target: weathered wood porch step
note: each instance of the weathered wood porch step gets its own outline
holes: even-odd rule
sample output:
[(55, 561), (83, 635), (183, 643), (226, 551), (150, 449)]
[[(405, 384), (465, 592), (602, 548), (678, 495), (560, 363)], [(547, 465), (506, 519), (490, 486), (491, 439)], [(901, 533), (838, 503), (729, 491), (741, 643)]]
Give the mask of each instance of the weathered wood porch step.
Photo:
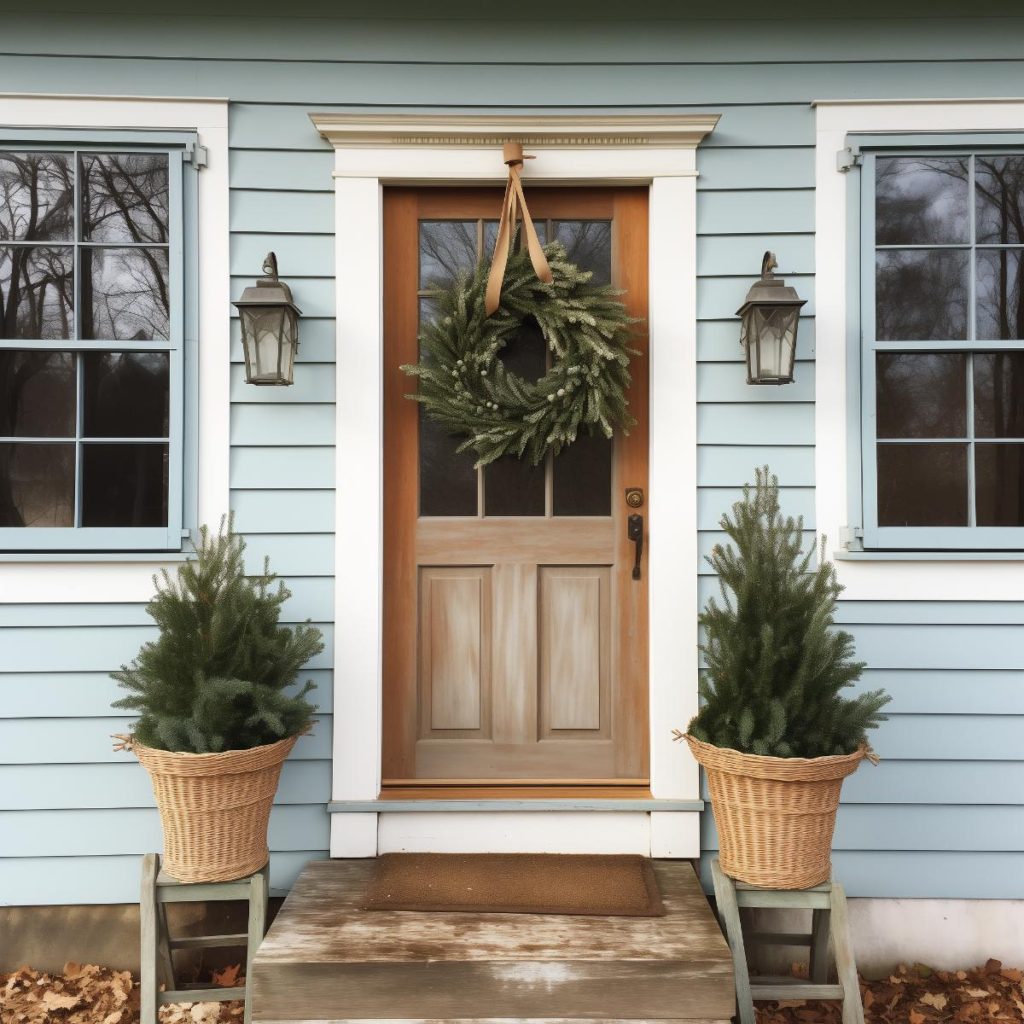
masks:
[(623, 1021), (632, 1024), (725, 1024), (736, 1010), (731, 955), (689, 862), (656, 861), (655, 866), (667, 914), (653, 918), (375, 911), (359, 909), (374, 862), (366, 860), (312, 862), (303, 870), (254, 959), (252, 969), (253, 1021), (262, 1024), (334, 1024), (374, 1020), (405, 1024), (448, 1021), (464, 1024), (506, 1024), (510, 1021), (550, 1024)]

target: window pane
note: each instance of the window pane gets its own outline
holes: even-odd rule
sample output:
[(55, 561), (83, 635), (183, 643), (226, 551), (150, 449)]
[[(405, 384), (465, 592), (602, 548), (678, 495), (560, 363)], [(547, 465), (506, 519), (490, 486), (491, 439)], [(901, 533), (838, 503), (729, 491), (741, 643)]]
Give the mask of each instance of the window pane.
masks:
[(878, 444), (877, 451), (878, 493), (878, 526), (966, 526), (968, 522), (967, 495), (967, 446), (963, 444), (895, 444)]
[(0, 443), (0, 527), (69, 527), (74, 525), (75, 465), (75, 444), (29, 443)]
[(528, 459), (509, 456), (496, 461), (484, 468), (485, 514), (489, 516), (543, 516), (545, 511), (545, 464), (533, 466)]
[(19, 339), (46, 340), (72, 338), (74, 329), (73, 302), (73, 250), (69, 247), (14, 247), (0, 246), (0, 339)]
[(1024, 526), (1024, 445), (1014, 444), (977, 444), (976, 449), (976, 518), (978, 526)]
[(83, 247), (81, 251), (82, 287), (82, 328), (84, 337), (99, 340), (168, 340), (170, 300), (167, 250), (161, 249), (137, 248), (94, 248)]
[(71, 353), (63, 352), (18, 351), (0, 350), (0, 437), (75, 437), (75, 375), (74, 358)]
[(120, 154), (84, 154), (81, 159), (81, 238), (85, 241), (112, 242), (166, 242), (168, 238), (168, 158), (166, 154)]
[(877, 437), (882, 438), (931, 437), (957, 438), (966, 436), (966, 358), (965, 354), (935, 353), (910, 354), (904, 353), (880, 353), (877, 357), (877, 402)]
[(0, 240), (71, 240), (73, 236), (73, 196), (71, 155), (63, 153), (6, 153), (0, 153)]
[(562, 450), (553, 463), (553, 513), (557, 516), (607, 516), (611, 514), (611, 487), (612, 441), (603, 435), (581, 433), (575, 442)]
[(420, 411), (420, 461), (419, 500), (421, 516), (475, 516), (477, 512), (477, 473), (474, 467), (475, 457), (471, 450), (458, 455), (456, 450), (463, 439), (449, 434), (445, 428), (429, 419)]
[(965, 338), (967, 327), (969, 253), (957, 250), (927, 250), (923, 251), (888, 250), (876, 252), (876, 337), (880, 340), (944, 340)]
[(419, 228), (419, 244), (420, 288), (428, 288), (434, 286), (446, 287), (458, 277), (460, 271), (470, 272), (477, 264), (477, 221), (421, 221)]
[(979, 249), (976, 254), (977, 265), (976, 325), (977, 337), (981, 339), (1011, 340), (1024, 339), (1024, 306), (1021, 287), (1024, 276), (1024, 260), (1020, 249), (998, 250)]
[(969, 241), (968, 157), (877, 157), (876, 162), (876, 241), (878, 245), (903, 244), (957, 243)]
[(988, 156), (978, 155), (975, 160), (975, 192), (976, 240), (980, 243), (1007, 243), (1024, 242), (1024, 155)]
[(974, 356), (974, 401), (975, 437), (1015, 437), (1024, 438), (1024, 352), (1001, 352), (997, 353), (979, 353)]
[(149, 527), (166, 525), (168, 512), (168, 446), (164, 444), (84, 444), (82, 448), (82, 527)]
[[(498, 220), (484, 221), (483, 255), (489, 259), (493, 254), (497, 236)], [(547, 224), (545, 220), (534, 218), (534, 225), (542, 245), (547, 244)]]
[(555, 224), (555, 236), (566, 248), (569, 260), (584, 269), (592, 272), (591, 282), (595, 284), (609, 284), (611, 279), (611, 223), (606, 221), (560, 221)]
[(88, 437), (168, 437), (169, 411), (169, 354), (160, 352), (130, 353), (87, 353), (83, 355), (83, 435)]

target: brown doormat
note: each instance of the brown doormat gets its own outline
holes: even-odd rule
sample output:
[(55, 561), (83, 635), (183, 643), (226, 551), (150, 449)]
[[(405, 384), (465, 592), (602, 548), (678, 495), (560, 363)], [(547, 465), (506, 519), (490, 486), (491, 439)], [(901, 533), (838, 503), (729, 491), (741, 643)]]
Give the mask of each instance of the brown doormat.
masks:
[(651, 860), (633, 855), (472, 854), (385, 854), (377, 859), (362, 909), (448, 912), (519, 913), (612, 916), (660, 916), (665, 913)]

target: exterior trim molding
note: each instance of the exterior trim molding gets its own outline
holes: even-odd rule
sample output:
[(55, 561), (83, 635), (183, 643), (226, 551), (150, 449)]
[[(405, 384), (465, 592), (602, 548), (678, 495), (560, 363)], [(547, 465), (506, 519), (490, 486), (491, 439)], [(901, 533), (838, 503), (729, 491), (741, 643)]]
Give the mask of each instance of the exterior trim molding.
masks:
[(698, 856), (699, 820), (697, 813), (630, 806), (614, 815), (602, 810), (522, 812), (510, 830), (505, 803), (487, 813), (381, 814), (376, 806), (381, 784), (383, 535), (382, 381), (383, 199), (387, 184), (502, 184), (507, 176), (498, 145), (508, 139), (538, 140), (536, 158), (524, 167), (523, 179), (534, 184), (603, 186), (620, 183), (649, 188), (650, 471), (648, 513), (651, 525), (650, 600), (650, 789), (654, 800), (699, 801), (699, 773), (690, 753), (671, 741), (671, 723), (686, 723), (697, 711), (697, 566), (699, 558), (696, 530), (679, 530), (678, 522), (696, 522), (697, 481), (696, 328), (696, 147), (719, 120), (715, 115), (529, 117), (312, 114), (312, 122), (335, 148), (336, 481), (361, 481), (361, 501), (336, 501), (335, 536), (362, 541), (336, 544), (332, 800), (352, 808), (331, 818), (331, 856), (373, 856), (389, 849), (431, 850), (484, 849), (560, 852), (643, 852), (655, 856)]
[(574, 115), (511, 116), (496, 118), (492, 115), (447, 115), (443, 116), (324, 113), (310, 113), (310, 118), (321, 135), (335, 146), (479, 146), (494, 147), (513, 140), (532, 146), (669, 147), (695, 147), (716, 127), (720, 115), (601, 115), (587, 118)]
[(490, 798), (486, 799), (431, 799), (344, 801), (333, 801), (327, 804), (328, 813), (414, 813), (451, 811), (468, 812), (595, 811), (600, 812), (644, 811), (699, 812), (704, 810), (704, 800), (695, 800), (587, 798), (517, 799)]

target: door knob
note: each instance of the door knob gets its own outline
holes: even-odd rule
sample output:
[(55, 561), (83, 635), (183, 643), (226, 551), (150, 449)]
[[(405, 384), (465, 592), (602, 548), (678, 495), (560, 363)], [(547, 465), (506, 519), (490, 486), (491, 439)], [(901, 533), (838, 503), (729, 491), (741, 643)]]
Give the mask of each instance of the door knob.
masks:
[(632, 570), (632, 580), (641, 580), (641, 563), (644, 541), (644, 516), (638, 513), (628, 515), (627, 524), (627, 538), (635, 543), (635, 558)]

